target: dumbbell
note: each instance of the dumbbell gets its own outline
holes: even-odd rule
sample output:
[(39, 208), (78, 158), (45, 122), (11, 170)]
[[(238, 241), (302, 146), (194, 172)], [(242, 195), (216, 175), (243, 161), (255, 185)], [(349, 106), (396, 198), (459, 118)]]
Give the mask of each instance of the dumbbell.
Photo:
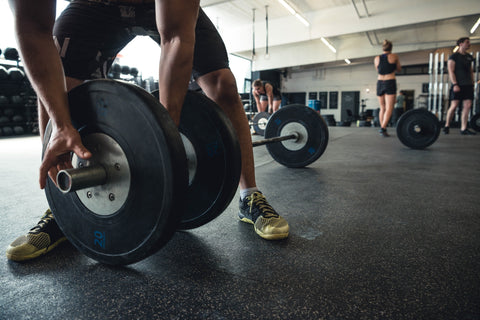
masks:
[(3, 66), (0, 66), (0, 80), (6, 80), (8, 77), (8, 73), (7, 69)]
[(0, 95), (0, 106), (7, 106), (11, 103), (10, 102), (7, 96), (3, 95)]
[(4, 53), (3, 53), (6, 60), (17, 61), (19, 60), (19, 55), (17, 49), (9, 47), (7, 47), (4, 51)]
[(16, 67), (12, 67), (8, 69), (8, 76), (11, 81), (17, 81), (15, 82), (22, 81), (25, 77), (25, 73), (20, 69)]
[(13, 105), (19, 106), (24, 104), (24, 98), (22, 96), (18, 95), (14, 95), (10, 97), (10, 100)]
[(125, 65), (123, 66), (121, 66), (121, 74), (127, 75), (130, 74), (130, 67)]

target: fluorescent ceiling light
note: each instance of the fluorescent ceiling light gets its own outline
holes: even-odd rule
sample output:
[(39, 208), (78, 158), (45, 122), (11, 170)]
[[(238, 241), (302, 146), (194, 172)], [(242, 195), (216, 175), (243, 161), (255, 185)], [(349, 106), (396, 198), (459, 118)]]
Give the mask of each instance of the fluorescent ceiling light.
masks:
[(322, 42), (333, 52), (335, 53), (337, 52), (335, 48), (323, 37), (321, 37)]
[(480, 24), (480, 16), (478, 19), (472, 28), (471, 27), (470, 33), (473, 34), (476, 30)]
[(296, 12), (295, 17), (303, 23), (306, 27), (310, 26), (309, 22), (303, 17), (299, 14), (297, 13)]
[(278, 2), (279, 2), (293, 15), (297, 14), (296, 13), (296, 11), (284, 0), (278, 0)]
[(347, 64), (351, 64), (351, 61), (347, 58), (348, 59), (344, 59), (344, 60)]
[(297, 13), (293, 7), (288, 3), (284, 0), (278, 0), (278, 2), (282, 4), (287, 10), (299, 20), (306, 26), (309, 27), (310, 25), (310, 24), (301, 14)]

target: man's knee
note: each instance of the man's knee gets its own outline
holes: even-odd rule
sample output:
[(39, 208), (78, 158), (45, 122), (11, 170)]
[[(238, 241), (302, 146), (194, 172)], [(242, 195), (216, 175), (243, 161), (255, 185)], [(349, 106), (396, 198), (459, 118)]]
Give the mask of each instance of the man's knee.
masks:
[(238, 92), (235, 79), (230, 69), (223, 69), (212, 72), (200, 77), (197, 81), (204, 91), (210, 94), (214, 100), (219, 99), (223, 100), (236, 99), (238, 98)]
[(69, 91), (76, 87), (84, 82), (84, 80), (76, 79), (77, 78), (66, 77), (66, 81), (67, 91)]
[(459, 105), (460, 101), (458, 100), (451, 100), (451, 103), (449, 109), (453, 109), (452, 110), (456, 109)]
[(463, 103), (463, 110), (468, 110), (470, 109), (472, 105), (472, 101), (470, 100), (465, 100)]

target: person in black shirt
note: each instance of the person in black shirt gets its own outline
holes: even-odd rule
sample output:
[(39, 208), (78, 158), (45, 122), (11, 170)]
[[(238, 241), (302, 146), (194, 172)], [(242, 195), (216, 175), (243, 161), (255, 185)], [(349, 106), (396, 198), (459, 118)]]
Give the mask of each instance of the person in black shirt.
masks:
[(447, 113), (445, 126), (443, 130), (445, 134), (449, 134), (449, 126), (455, 111), (462, 100), (463, 102), (463, 108), (461, 118), (461, 135), (475, 135), (475, 133), (467, 129), (468, 117), (472, 104), (474, 94), (473, 73), (472, 63), (473, 57), (467, 51), (470, 47), (470, 41), (468, 37), (464, 37), (457, 40), (458, 51), (451, 55), (448, 60), (448, 72), (451, 83), (450, 96), (451, 103)]

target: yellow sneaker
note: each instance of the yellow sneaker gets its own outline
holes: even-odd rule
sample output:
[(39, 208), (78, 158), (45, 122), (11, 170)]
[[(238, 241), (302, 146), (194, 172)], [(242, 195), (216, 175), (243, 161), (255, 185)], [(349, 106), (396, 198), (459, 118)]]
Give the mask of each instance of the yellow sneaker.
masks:
[(66, 240), (66, 238), (59, 228), (53, 216), (52, 212), (48, 209), (37, 225), (30, 230), (27, 234), (19, 237), (13, 242), (10, 245), (7, 249), (6, 254), (7, 258), (14, 261), (23, 261), (35, 258), (52, 250), (61, 243)]
[(254, 226), (255, 232), (261, 237), (268, 240), (278, 240), (287, 238), (289, 234), (289, 226), (287, 221), (283, 218), (279, 216), (267, 201), (263, 194), (260, 192), (255, 192), (240, 201), (239, 217), (241, 221), (255, 225)]

